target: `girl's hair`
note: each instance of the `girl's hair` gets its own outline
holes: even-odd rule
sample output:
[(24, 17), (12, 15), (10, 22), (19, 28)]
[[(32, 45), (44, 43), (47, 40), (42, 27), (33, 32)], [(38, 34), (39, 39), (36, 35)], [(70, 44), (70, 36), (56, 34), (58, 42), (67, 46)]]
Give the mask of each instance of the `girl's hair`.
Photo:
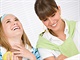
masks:
[(36, 0), (35, 5), (34, 9), (35, 7), (35, 11), (40, 20), (43, 20), (47, 18), (45, 17), (48, 17), (52, 15), (54, 13), (55, 13), (58, 8), (58, 7), (55, 1), (53, 0)]
[[(48, 17), (52, 15), (52, 14), (57, 12), (58, 7), (55, 1), (56, 0), (36, 0), (35, 5), (34, 9), (35, 7), (35, 11), (40, 20), (44, 20)], [(57, 36), (52, 30), (47, 28), (50, 33), (55, 36)]]
[[(1, 16), (0, 18), (0, 46), (1, 46), (7, 49), (7, 50), (11, 50), (11, 46), (5, 36), (5, 34), (3, 30), (1, 19)], [(31, 48), (32, 46), (25, 32), (23, 30), (23, 34), (21, 38), (24, 45), (28, 44)]]
[(24, 45), (28, 44), (31, 48), (32, 46), (25, 32), (23, 30), (22, 40)]

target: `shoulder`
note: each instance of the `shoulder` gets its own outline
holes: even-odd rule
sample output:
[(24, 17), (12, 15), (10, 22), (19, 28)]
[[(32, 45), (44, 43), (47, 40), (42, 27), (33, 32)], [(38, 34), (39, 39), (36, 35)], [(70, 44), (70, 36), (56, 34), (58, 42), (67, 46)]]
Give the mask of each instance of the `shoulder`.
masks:
[(3, 47), (1, 45), (0, 47), (0, 54), (3, 56), (7, 50)]
[(71, 20), (65, 20), (66, 23), (70, 25), (73, 25), (77, 23), (77, 21)]
[(40, 36), (46, 38), (48, 41), (50, 39), (52, 35), (51, 35), (47, 29), (38, 36)]
[(31, 53), (32, 51), (32, 47), (27, 44), (25, 46), (26, 50), (27, 48)]

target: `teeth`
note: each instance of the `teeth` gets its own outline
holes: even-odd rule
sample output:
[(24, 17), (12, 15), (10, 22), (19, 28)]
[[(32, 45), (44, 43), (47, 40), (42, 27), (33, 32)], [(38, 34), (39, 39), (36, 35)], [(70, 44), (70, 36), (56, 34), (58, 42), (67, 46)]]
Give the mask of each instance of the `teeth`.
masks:
[(57, 24), (58, 23), (54, 24), (51, 26), (56, 26)]
[(14, 27), (13, 30), (19, 29), (19, 27)]

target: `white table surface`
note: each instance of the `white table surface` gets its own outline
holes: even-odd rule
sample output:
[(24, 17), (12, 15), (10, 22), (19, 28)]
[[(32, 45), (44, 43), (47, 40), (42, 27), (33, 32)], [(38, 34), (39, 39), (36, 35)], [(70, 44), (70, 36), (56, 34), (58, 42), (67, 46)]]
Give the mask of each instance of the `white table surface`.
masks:
[(67, 60), (80, 60), (80, 54), (74, 56), (64, 59)]

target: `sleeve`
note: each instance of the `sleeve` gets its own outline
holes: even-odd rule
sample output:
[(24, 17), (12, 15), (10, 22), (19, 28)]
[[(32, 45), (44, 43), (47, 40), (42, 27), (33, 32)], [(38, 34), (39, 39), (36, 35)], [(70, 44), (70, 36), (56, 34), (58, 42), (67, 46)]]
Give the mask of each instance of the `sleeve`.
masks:
[(2, 60), (1, 48), (0, 46), (0, 60)]
[(51, 56), (55, 57), (54, 53), (55, 55), (55, 53), (54, 49), (53, 51), (48, 49), (38, 48), (41, 58), (44, 59)]
[(31, 48), (33, 49), (32, 53), (36, 56), (37, 60), (41, 60), (40, 54), (39, 53), (37, 49), (35, 48)]

